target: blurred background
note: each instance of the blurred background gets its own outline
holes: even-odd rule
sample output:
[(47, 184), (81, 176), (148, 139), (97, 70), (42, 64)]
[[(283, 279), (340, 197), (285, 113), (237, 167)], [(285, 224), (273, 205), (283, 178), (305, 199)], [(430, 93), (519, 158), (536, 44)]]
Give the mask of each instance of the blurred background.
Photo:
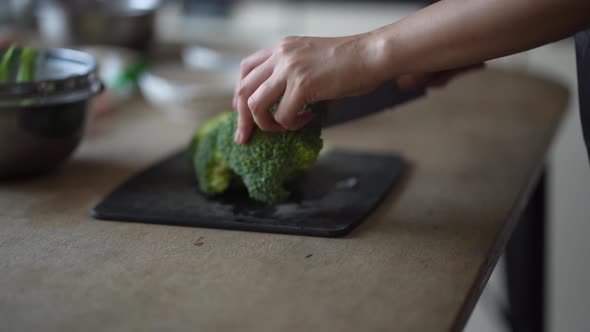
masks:
[[(99, 62), (100, 75), (109, 89), (98, 100), (95, 108), (96, 118), (114, 111), (124, 112), (126, 103), (135, 98), (144, 98), (180, 125), (196, 126), (203, 119), (229, 107), (240, 58), (287, 35), (340, 36), (368, 31), (395, 21), (426, 5), (428, 1), (395, 0), (367, 1), (341, 0), (304, 1), (188, 0), (181, 1), (147, 0), (0, 0), (0, 39), (41, 46), (65, 46), (84, 50), (93, 54)], [(574, 45), (571, 38), (536, 49), (490, 62), (490, 66), (530, 72), (561, 82), (571, 90), (569, 111), (554, 142), (548, 161), (547, 187), (548, 215), (546, 261), (546, 331), (586, 331), (590, 323), (587, 300), (590, 296), (587, 282), (590, 278), (590, 261), (586, 256), (590, 246), (586, 238), (590, 233), (590, 170), (579, 123)], [(466, 331), (510, 331), (503, 312), (508, 307), (503, 261), (498, 265), (469, 322)]]

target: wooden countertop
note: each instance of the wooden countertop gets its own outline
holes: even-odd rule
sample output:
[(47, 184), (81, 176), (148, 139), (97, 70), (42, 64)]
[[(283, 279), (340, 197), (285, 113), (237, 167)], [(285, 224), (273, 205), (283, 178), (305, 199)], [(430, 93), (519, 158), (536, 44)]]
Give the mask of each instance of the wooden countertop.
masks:
[(500, 254), (528, 190), (543, 160), (566, 106), (567, 91), (560, 85), (526, 75), (489, 69), (461, 77), (444, 90), (432, 91), (427, 98), (376, 116), (327, 130), (324, 137), (332, 144), (360, 149), (401, 151), (411, 165), (403, 182), (360, 227), (344, 238), (331, 239), (166, 226), (96, 221), (89, 218), (89, 210), (107, 193), (133, 173), (166, 156), (187, 142), (191, 131), (173, 124), (138, 100), (127, 109), (97, 122), (72, 160), (59, 171), (42, 179), (0, 184), (0, 331), (64, 331), (68, 330), (149, 331), (434, 331), (461, 330)]

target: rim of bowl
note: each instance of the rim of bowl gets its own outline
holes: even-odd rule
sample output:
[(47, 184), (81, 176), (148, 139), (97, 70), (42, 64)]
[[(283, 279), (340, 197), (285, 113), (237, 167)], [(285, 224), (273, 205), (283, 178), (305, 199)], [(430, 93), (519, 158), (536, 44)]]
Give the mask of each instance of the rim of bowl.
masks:
[[(37, 80), (29, 82), (7, 83), (0, 83), (0, 107), (13, 106), (21, 106), (44, 105), (77, 101), (83, 99), (87, 99), (101, 92), (104, 88), (97, 74), (97, 63), (93, 56), (87, 53), (71, 49), (61, 48), (51, 48), (42, 51), (43, 57), (57, 61), (68, 62), (75, 63), (84, 67), (82, 73), (69, 75), (61, 78)], [(23, 49), (20, 47), (15, 49), (19, 51)]]

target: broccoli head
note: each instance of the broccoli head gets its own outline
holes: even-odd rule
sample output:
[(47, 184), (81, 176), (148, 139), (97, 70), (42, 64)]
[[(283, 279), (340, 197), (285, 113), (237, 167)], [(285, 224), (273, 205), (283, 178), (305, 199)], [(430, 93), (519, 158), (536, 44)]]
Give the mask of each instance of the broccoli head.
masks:
[(206, 123), (197, 133), (193, 142), (193, 160), (202, 192), (209, 194), (224, 192), (235, 178), (241, 179), (251, 198), (269, 204), (275, 204), (285, 201), (289, 195), (289, 191), (285, 188), (285, 184), (292, 180), (298, 175), (308, 170), (314, 163), (323, 145), (321, 137), (321, 121), (318, 116), (310, 122), (307, 126), (297, 131), (280, 133), (264, 132), (258, 128), (254, 130), (247, 145), (242, 145), (235, 143), (233, 138), (237, 125), (237, 112), (228, 112)]

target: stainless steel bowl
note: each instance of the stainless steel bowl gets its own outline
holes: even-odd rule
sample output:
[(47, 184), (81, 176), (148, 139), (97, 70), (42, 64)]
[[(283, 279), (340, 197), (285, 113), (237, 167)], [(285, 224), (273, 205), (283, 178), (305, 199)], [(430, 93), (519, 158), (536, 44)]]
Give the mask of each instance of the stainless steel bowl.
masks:
[[(95, 60), (89, 55), (78, 51), (64, 49), (51, 49), (41, 53), (37, 61), (37, 72), (34, 82), (0, 84), (0, 179), (37, 175), (52, 170), (70, 156), (81, 140), (84, 130), (89, 99), (103, 90), (103, 85), (97, 77)], [(6, 51), (1, 49), (0, 57)]]
[(41, 3), (37, 10), (37, 23), (41, 35), (45, 40), (57, 45), (110, 45), (130, 48), (141, 51), (148, 50), (154, 37), (155, 21), (155, 13), (160, 4), (160, 0), (66, 0), (48, 0)]

